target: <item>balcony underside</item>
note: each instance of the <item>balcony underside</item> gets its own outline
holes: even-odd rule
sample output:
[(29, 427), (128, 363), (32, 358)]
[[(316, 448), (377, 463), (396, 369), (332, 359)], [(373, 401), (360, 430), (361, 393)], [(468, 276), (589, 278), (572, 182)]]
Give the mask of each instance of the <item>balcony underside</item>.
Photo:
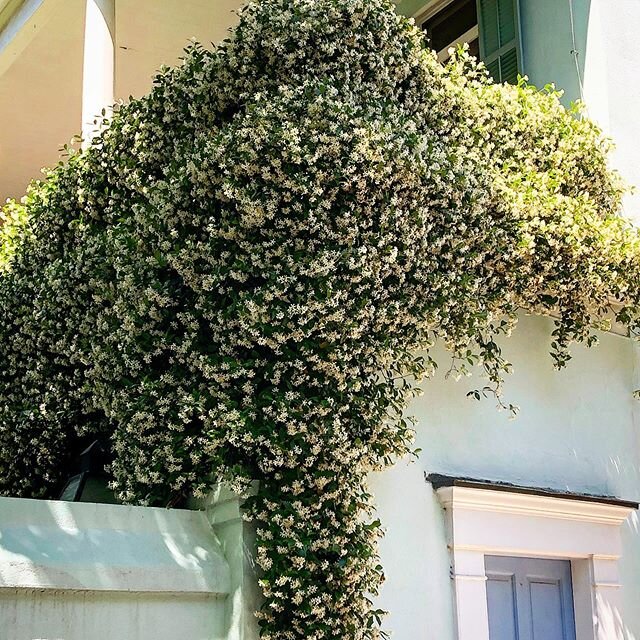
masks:
[[(83, 60), (86, 0), (0, 0), (0, 202), (9, 197), (22, 197), (30, 179), (39, 177), (41, 167), (55, 165), (59, 158), (59, 148), (82, 130)], [(237, 19), (233, 11), (243, 4), (240, 0), (116, 0), (114, 96), (119, 100), (141, 95), (149, 90), (154, 72), (163, 64), (176, 64), (190, 37), (207, 44), (227, 37), (227, 30)]]

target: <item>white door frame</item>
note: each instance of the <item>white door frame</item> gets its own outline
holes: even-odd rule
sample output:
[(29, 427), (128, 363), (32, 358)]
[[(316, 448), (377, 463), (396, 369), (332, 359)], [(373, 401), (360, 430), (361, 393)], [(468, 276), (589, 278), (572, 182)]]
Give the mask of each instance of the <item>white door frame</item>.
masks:
[(438, 496), (445, 510), (448, 530), (448, 542), (452, 557), (452, 576), (454, 583), (458, 640), (489, 640), (485, 566), (484, 555), (498, 555), (571, 559), (572, 569), (577, 640), (624, 640), (619, 562), (622, 552), (620, 528), (634, 508), (630, 503), (614, 504), (551, 496), (463, 486), (449, 486), (437, 489)]

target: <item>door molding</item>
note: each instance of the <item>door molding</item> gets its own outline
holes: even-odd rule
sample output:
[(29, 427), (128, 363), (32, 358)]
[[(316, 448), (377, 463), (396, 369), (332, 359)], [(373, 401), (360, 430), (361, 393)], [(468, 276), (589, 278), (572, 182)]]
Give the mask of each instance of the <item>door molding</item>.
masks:
[(497, 555), (569, 559), (572, 565), (576, 633), (579, 640), (624, 640), (624, 630), (619, 564), (622, 551), (620, 528), (635, 507), (628, 505), (470, 487), (446, 486), (435, 490), (446, 514), (448, 544), (452, 558), (452, 574), (455, 596), (458, 640), (489, 640), (489, 634), (484, 555)]

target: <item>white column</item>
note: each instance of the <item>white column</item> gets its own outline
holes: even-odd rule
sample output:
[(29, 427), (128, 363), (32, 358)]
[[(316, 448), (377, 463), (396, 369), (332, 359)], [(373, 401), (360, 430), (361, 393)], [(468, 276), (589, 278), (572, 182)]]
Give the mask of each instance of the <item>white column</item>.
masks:
[(115, 0), (86, 0), (86, 9), (84, 43), (82, 107), (82, 128), (83, 146), (87, 147), (101, 127), (103, 108), (107, 118), (111, 115), (114, 102), (115, 72)]
[(576, 635), (581, 640), (597, 640), (596, 598), (595, 594), (592, 557), (586, 558), (576, 558), (571, 561), (572, 569), (572, 585), (573, 589)]
[(584, 51), (579, 52), (584, 61), (583, 98), (587, 107), (589, 117), (594, 120), (610, 136), (610, 107), (611, 101), (608, 64), (608, 57), (612, 51), (618, 56), (614, 43), (608, 42), (603, 19), (607, 12), (611, 11), (610, 6), (602, 6), (601, 0), (595, 0), (590, 3), (585, 3), (588, 7), (589, 14), (587, 19), (588, 31)]

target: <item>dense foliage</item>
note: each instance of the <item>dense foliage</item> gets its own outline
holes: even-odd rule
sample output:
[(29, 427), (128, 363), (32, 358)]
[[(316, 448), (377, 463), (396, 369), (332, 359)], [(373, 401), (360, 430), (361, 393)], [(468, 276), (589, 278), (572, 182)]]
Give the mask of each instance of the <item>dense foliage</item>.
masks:
[(8, 201), (4, 207), (0, 209), (0, 273), (8, 269), (14, 253), (17, 247), (21, 244), (23, 235), (29, 233), (29, 229), (27, 225), (28, 215), (25, 207), (13, 201)]
[(625, 300), (617, 319), (635, 325), (640, 297), (637, 233), (618, 215), (622, 187), (605, 162), (609, 146), (593, 123), (565, 110), (553, 91), (495, 85), (463, 54), (442, 69), (411, 22), (396, 15), (389, 0), (265, 0), (249, 3), (231, 37), (211, 51), (192, 46), (180, 67), (162, 72), (149, 96), (120, 107), (107, 130), (84, 152), (74, 154), (31, 188), (23, 204), (7, 208), (0, 258), (0, 490), (7, 495), (48, 496), (57, 486), (66, 460), (87, 438), (100, 434), (112, 442), (114, 484), (123, 501), (171, 505), (224, 479), (237, 486), (259, 479), (259, 491), (248, 506), (256, 525), (265, 604), (260, 614), (263, 639), (361, 639), (377, 637), (379, 613), (370, 605), (383, 577), (375, 552), (381, 524), (371, 520), (366, 475), (411, 451), (412, 430), (403, 410), (418, 381), (434, 369), (429, 350), (438, 339), (449, 347), (457, 374), (479, 365), (496, 395), (508, 366), (495, 340), (513, 329), (518, 309), (551, 312), (558, 318), (552, 346), (557, 365), (563, 365), (572, 340), (592, 342), (591, 329), (610, 317), (611, 300)]

